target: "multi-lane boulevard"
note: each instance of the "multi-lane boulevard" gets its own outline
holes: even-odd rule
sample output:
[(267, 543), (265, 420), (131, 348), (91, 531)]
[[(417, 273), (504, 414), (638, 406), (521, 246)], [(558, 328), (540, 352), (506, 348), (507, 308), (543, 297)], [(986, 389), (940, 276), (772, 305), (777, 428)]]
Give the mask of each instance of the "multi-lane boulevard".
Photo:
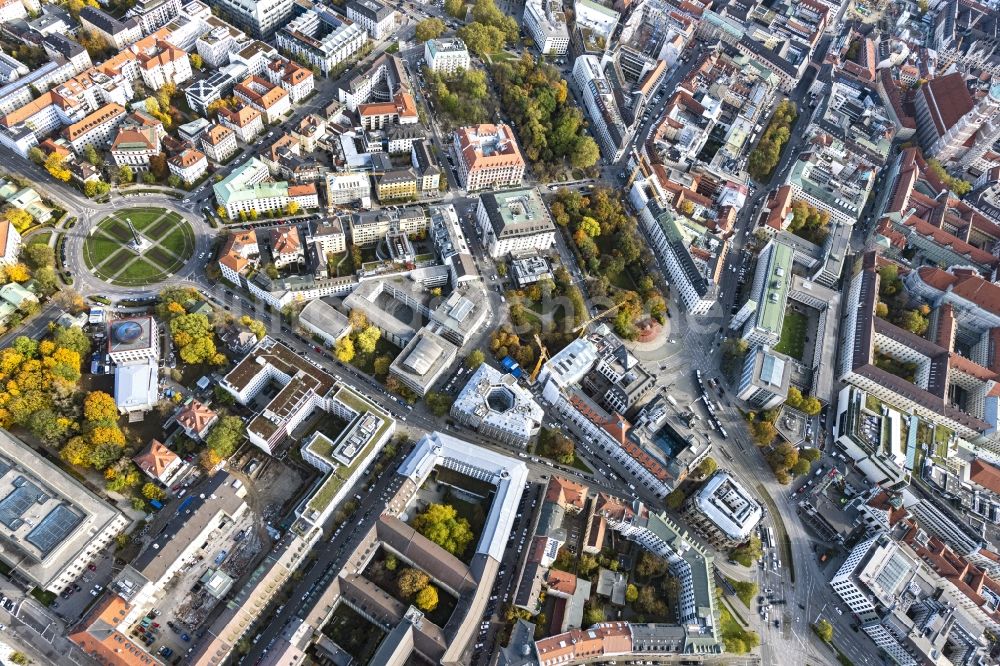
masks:
[[(153, 295), (165, 286), (183, 285), (195, 288), (218, 307), (262, 319), (272, 335), (337, 378), (365, 394), (399, 421), (402, 428), (415, 433), (443, 428), (477, 444), (512, 455), (522, 454), (518, 449), (496, 443), (466, 429), (458, 430), (430, 414), (422, 404), (411, 408), (389, 394), (380, 383), (349, 366), (342, 365), (282, 325), (282, 316), (250, 303), (209, 280), (202, 262), (192, 261), (165, 282), (144, 290), (105, 284), (90, 273), (83, 260), (83, 242), (96, 223), (128, 202), (158, 206), (183, 214), (195, 230), (195, 257), (211, 252), (219, 232), (206, 223), (202, 210), (209, 206), (213, 188), (206, 183), (185, 198), (153, 193), (127, 199), (115, 193), (110, 203), (99, 204), (84, 198), (74, 187), (54, 182), (42, 168), (4, 151), (6, 171), (42, 185), (45, 194), (78, 220), (73, 228), (61, 230), (66, 239), (64, 267), (74, 278), (74, 288), (83, 294), (118, 299)], [(812, 550), (813, 541), (798, 518), (786, 488), (776, 483), (758, 449), (749, 440), (741, 414), (727, 403), (719, 418), (731, 435), (727, 440), (713, 439), (722, 463), (750, 488), (767, 492), (779, 514), (767, 516), (769, 525), (779, 520), (788, 533), (793, 561), (776, 571), (769, 564), (761, 570), (746, 570), (717, 557), (719, 572), (738, 578), (754, 578), (786, 601), (779, 627), (762, 623), (753, 608), (748, 619), (763, 636), (762, 663), (800, 663), (834, 663), (830, 652), (816, 640), (808, 626), (821, 616), (833, 622), (841, 647), (857, 663), (879, 663), (871, 641), (853, 641), (849, 618), (833, 611), (838, 601), (825, 582), (830, 573), (821, 571)], [(678, 311), (668, 326), (680, 343), (664, 348), (661, 358), (662, 383), (675, 382), (696, 367), (716, 377), (720, 354), (717, 329), (725, 323), (737, 293), (742, 251), (767, 192), (784, 178), (800, 150), (812, 109), (803, 105), (814, 75), (812, 70), (789, 96), (801, 109), (790, 140), (770, 181), (751, 194), (738, 218), (716, 308), (710, 316), (693, 322)], [(346, 556), (378, 516), (399, 481), (393, 474), (382, 475), (361, 497), (356, 514), (336, 534), (328, 534), (313, 566), (295, 583), (290, 596), (302, 602), (287, 605), (270, 618), (245, 661), (254, 664), (293, 617), (305, 615), (317, 598), (318, 583), (337, 571)], [(450, 190), (440, 201), (454, 204), (487, 285), (491, 324), (503, 322), (505, 310), (496, 288), (501, 283), (470, 222), (476, 201), (460, 189), (452, 174), (448, 174)], [(554, 472), (584, 482), (594, 489), (625, 496), (631, 495), (630, 485), (617, 474), (603, 471), (617, 467), (584, 450), (581, 455), (595, 470), (594, 474), (525, 458), (533, 485), (525, 492), (532, 493)], [(309, 113), (325, 108), (339, 87), (385, 51), (387, 41), (338, 79), (318, 81), (318, 94), (291, 114), (285, 124), (292, 126)], [(649, 119), (639, 124), (632, 144), (639, 147), (657, 126), (672, 89), (692, 71), (702, 46), (693, 56), (677, 65), (664, 83), (664, 100), (651, 106)], [(4, 345), (16, 334), (39, 335), (59, 313), (51, 303), (21, 328), (0, 339)], [(497, 584), (501, 594), (510, 592), (523, 554), (512, 546), (504, 557), (507, 571)], [(602, 180), (616, 188), (627, 173), (632, 151), (627, 151), (619, 161), (601, 167)], [(260, 144), (243, 146), (237, 158), (216, 173), (223, 176), (274, 142), (274, 133), (269, 133)], [(584, 281), (563, 238), (556, 247), (581, 288)], [(437, 122), (430, 122), (435, 146), (444, 166), (448, 144)], [(396, 35), (404, 40), (412, 37), (411, 9)], [(400, 54), (411, 64), (418, 55), (416, 46)], [(486, 330), (474, 343), (481, 346), (490, 330)], [(641, 497), (656, 508), (659, 503), (652, 497)], [(519, 533), (525, 532), (531, 521), (524, 521)], [(790, 578), (794, 564), (795, 582)]]

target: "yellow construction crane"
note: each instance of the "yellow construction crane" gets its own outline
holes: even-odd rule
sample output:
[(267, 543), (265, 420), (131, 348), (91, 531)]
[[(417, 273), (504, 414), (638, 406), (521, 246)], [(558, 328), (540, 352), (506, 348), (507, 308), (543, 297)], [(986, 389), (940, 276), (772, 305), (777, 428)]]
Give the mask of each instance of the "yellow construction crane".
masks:
[(615, 311), (624, 305), (626, 301), (624, 301), (600, 312), (578, 326), (571, 331), (575, 334), (579, 332), (581, 337), (591, 323), (600, 319)]
[(549, 357), (547, 349), (541, 340), (537, 333), (533, 334), (539, 349), (539, 356), (533, 371), (530, 376), (530, 383), (534, 384), (541, 369), (542, 365)]

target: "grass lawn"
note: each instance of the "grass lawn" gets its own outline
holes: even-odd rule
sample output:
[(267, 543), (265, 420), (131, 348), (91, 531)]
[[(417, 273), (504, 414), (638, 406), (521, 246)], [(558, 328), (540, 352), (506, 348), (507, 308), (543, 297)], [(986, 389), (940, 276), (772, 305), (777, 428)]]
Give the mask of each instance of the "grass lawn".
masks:
[(805, 315), (791, 310), (787, 310), (784, 317), (780, 342), (775, 346), (775, 350), (801, 361), (805, 344), (808, 319)]
[[(178, 214), (157, 208), (136, 208), (122, 210), (102, 220), (84, 243), (84, 259), (87, 266), (100, 278), (120, 284), (135, 286), (145, 285), (164, 279), (167, 275), (180, 269), (189, 258), (194, 248), (194, 236), (190, 225)], [(124, 246), (131, 236), (124, 221), (127, 217), (143, 236), (154, 243), (140, 255)]]
[(160, 240), (160, 245), (167, 250), (178, 256), (181, 256), (193, 250), (193, 240), (189, 237), (191, 236), (190, 227), (185, 225), (172, 231)]
[(28, 245), (37, 245), (35, 244), (47, 245), (51, 238), (53, 232), (47, 231), (32, 236)]
[(124, 222), (126, 219), (130, 220), (139, 231), (143, 230), (155, 221), (168, 212), (164, 209), (154, 208), (136, 208), (123, 211), (117, 214), (117, 217)]
[(105, 260), (120, 249), (121, 245), (115, 241), (101, 236), (96, 236), (88, 239), (85, 243), (83, 254), (86, 266), (91, 269), (102, 264)]
[(753, 600), (757, 593), (758, 588), (755, 583), (747, 581), (740, 581), (726, 576), (726, 579), (733, 588), (737, 595), (747, 608), (752, 609)]
[(163, 278), (164, 272), (159, 268), (142, 258), (137, 258), (128, 265), (126, 269), (117, 275), (114, 282), (121, 284), (144, 284)]
[(744, 629), (734, 618), (725, 603), (720, 600), (719, 606), (720, 614), (720, 632), (727, 651), (736, 654), (744, 654), (760, 643), (759, 636), (755, 632)]
[(571, 466), (584, 472), (588, 474), (592, 474), (593, 470), (574, 452), (574, 458)]
[(877, 414), (881, 414), (881, 408), (882, 404), (880, 400), (875, 396), (871, 394), (866, 395), (865, 407), (869, 410)]

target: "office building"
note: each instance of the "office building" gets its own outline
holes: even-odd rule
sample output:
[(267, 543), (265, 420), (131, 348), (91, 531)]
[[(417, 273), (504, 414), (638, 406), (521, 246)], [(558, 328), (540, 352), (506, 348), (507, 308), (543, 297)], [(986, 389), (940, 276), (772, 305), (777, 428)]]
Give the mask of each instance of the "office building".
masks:
[(762, 506), (741, 483), (727, 471), (719, 470), (686, 502), (684, 513), (687, 523), (717, 549), (732, 548), (743, 543), (750, 537), (762, 518)]
[(298, 320), (300, 325), (315, 335), (321, 337), (328, 347), (333, 347), (336, 342), (351, 332), (351, 327), (347, 317), (321, 299), (313, 299), (300, 312)]
[(784, 355), (762, 346), (755, 346), (746, 354), (738, 388), (737, 397), (746, 402), (751, 408), (761, 410), (772, 409), (783, 403), (787, 397), (792, 369), (792, 359)]
[(390, 366), (389, 373), (403, 385), (421, 397), (425, 396), (437, 381), (448, 369), (456, 358), (458, 349), (456, 346), (428, 328), (423, 328), (414, 335)]
[(555, 227), (543, 202), (536, 189), (524, 189), (485, 193), (480, 196), (476, 212), (476, 218), (483, 244), (490, 256), (495, 258), (548, 251), (555, 243)]
[(88, 564), (99, 556), (129, 524), (129, 519), (74, 479), (6, 431), (0, 430), (0, 512), (3, 519), (0, 526), (0, 558), (9, 569), (8, 575), (11, 579), (58, 594), (75, 583), (85, 571)]
[(632, 131), (622, 116), (615, 90), (605, 76), (599, 58), (589, 55), (583, 55), (575, 59), (573, 70), (574, 79), (582, 92), (588, 117), (595, 137), (597, 137), (602, 154), (609, 162), (618, 162), (631, 141)]
[(508, 373), (503, 373), (485, 363), (472, 373), (452, 405), (451, 416), (458, 422), (473, 429), (495, 441), (525, 447), (540, 428), (544, 413), (530, 392), (520, 385), (515, 377)]
[(782, 242), (772, 240), (760, 251), (749, 298), (734, 318), (732, 326), (746, 316), (746, 323), (741, 337), (751, 345), (775, 346), (780, 341), (787, 304), (789, 288), (791, 283), (794, 252), (792, 247)]

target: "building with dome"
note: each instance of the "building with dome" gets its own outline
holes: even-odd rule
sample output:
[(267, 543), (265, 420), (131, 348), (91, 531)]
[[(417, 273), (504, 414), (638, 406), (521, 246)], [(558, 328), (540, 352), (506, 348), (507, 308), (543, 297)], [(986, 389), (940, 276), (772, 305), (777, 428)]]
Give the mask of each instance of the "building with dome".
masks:
[(155, 320), (151, 315), (133, 318), (113, 320), (108, 323), (107, 338), (107, 353), (115, 366), (115, 381), (114, 398), (121, 413), (141, 414), (155, 405), (159, 397), (159, 331)]
[(155, 320), (150, 316), (143, 316), (134, 318), (113, 320), (108, 323), (107, 340), (107, 353), (111, 356), (111, 361), (117, 365), (149, 360), (158, 361), (159, 357), (159, 338)]

